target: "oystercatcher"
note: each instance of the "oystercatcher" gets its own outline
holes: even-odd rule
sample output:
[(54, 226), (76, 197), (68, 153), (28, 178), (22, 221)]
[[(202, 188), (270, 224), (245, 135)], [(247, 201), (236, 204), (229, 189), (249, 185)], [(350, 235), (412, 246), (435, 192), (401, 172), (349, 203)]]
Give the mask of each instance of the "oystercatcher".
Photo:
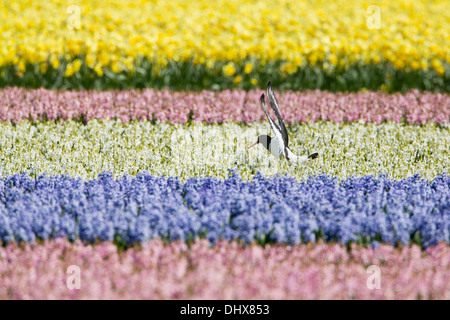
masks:
[(289, 161), (292, 160), (295, 162), (304, 162), (318, 157), (318, 153), (316, 152), (306, 156), (302, 156), (298, 157), (289, 149), (288, 144), (289, 141), (287, 131), (279, 110), (278, 105), (270, 80), (267, 87), (267, 94), (269, 103), (275, 114), (278, 120), (278, 124), (273, 121), (269, 115), (265, 107), (265, 97), (264, 92), (260, 98), (260, 103), (263, 111), (268, 119), (270, 125), (275, 137), (273, 138), (267, 135), (260, 135), (255, 143), (248, 147), (249, 149), (260, 143), (273, 155), (279, 158), (283, 156)]

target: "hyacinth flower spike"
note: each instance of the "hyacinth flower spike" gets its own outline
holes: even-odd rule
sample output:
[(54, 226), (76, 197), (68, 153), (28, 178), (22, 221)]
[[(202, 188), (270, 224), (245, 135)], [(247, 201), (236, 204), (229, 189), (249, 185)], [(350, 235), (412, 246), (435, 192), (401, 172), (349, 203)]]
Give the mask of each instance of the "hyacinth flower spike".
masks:
[(260, 105), (268, 120), (275, 138), (267, 135), (260, 135), (255, 143), (248, 147), (249, 149), (260, 143), (274, 156), (280, 158), (284, 156), (288, 161), (290, 161), (302, 163), (311, 159), (314, 159), (318, 157), (318, 152), (305, 156), (296, 156), (290, 149), (288, 145), (289, 139), (287, 131), (279, 109), (277, 101), (270, 80), (267, 87), (267, 95), (269, 103), (277, 118), (278, 122), (277, 124), (272, 120), (265, 107), (265, 97), (264, 92), (260, 98)]

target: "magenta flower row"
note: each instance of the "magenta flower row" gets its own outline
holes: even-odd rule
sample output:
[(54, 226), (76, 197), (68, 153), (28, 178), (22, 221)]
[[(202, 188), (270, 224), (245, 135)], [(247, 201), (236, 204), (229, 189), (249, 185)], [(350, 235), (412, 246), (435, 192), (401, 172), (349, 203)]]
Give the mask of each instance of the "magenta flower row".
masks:
[[(247, 123), (265, 120), (265, 117), (258, 103), (262, 90), (255, 90), (248, 92), (237, 90), (190, 92), (173, 92), (166, 90), (160, 91), (152, 89), (113, 91), (55, 91), (43, 89), (33, 90), (11, 87), (0, 89), (0, 120), (18, 122), (25, 119), (41, 120), (72, 119), (111, 119), (118, 118), (125, 122), (132, 120), (157, 120), (178, 123), (186, 123), (190, 118), (195, 121), (204, 121), (208, 123), (220, 123), (228, 121), (238, 121)], [(387, 119), (397, 122), (404, 121), (411, 124), (422, 124), (432, 122), (442, 124), (450, 122), (450, 94), (413, 91), (406, 93), (389, 94), (381, 92), (337, 93), (316, 90), (301, 92), (278, 92), (277, 95), (284, 119), (287, 123), (324, 121), (353, 122), (361, 119), (367, 122), (381, 123)]]
[(422, 251), (418, 246), (395, 248), (389, 245), (381, 245), (375, 249), (353, 246), (350, 251), (338, 244), (301, 245), (292, 247), (252, 245), (244, 248), (235, 243), (221, 242), (212, 248), (207, 241), (195, 241), (189, 249), (184, 242), (174, 242), (165, 246), (160, 240), (154, 240), (118, 253), (116, 245), (107, 242), (94, 245), (85, 245), (78, 241), (73, 244), (65, 240), (60, 239), (40, 244), (11, 244), (0, 248), (0, 299), (450, 299), (450, 245), (440, 244)]

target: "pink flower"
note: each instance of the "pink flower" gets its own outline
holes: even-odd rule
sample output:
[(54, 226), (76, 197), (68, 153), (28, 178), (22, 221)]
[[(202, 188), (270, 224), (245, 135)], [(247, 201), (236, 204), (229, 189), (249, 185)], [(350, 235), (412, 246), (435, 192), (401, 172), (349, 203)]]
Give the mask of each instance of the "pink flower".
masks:
[[(211, 247), (207, 241), (197, 240), (188, 248), (184, 242), (174, 242), (166, 246), (160, 240), (154, 240), (121, 252), (111, 243), (101, 243), (95, 246), (85, 245), (78, 241), (72, 244), (62, 238), (38, 244), (10, 245), (0, 248), (0, 299), (418, 299), (450, 299), (450, 246), (443, 243), (423, 251), (417, 246), (397, 248), (383, 244), (374, 249), (353, 245), (349, 252), (345, 246), (334, 244), (301, 245), (292, 247), (281, 245), (272, 245), (264, 247), (253, 245), (242, 247), (236, 243), (220, 242)], [(69, 276), (66, 272), (70, 265), (80, 266), (81, 289), (70, 290), (66, 285)], [(370, 264), (380, 267), (381, 289), (368, 289), (367, 282), (370, 275), (367, 271)]]
[[(157, 120), (178, 123), (186, 123), (192, 113), (192, 121), (204, 121), (208, 123), (222, 123), (228, 121), (235, 121), (248, 123), (266, 120), (259, 104), (259, 97), (263, 90), (254, 90), (247, 92), (240, 90), (185, 92), (160, 91), (152, 89), (113, 91), (55, 91), (44, 89), (31, 90), (13, 87), (0, 89), (0, 120), (18, 122), (25, 119), (41, 120), (72, 119), (109, 119), (118, 118), (125, 122), (133, 120)], [(422, 124), (432, 122), (442, 124), (450, 122), (450, 95), (445, 93), (420, 92), (416, 89), (406, 93), (387, 94), (382, 92), (338, 93), (315, 90), (314, 91), (294, 92), (290, 91), (277, 93), (282, 115), (287, 123), (312, 122), (318, 121), (353, 122), (362, 119), (367, 122), (400, 121), (404, 119), (411, 124)]]

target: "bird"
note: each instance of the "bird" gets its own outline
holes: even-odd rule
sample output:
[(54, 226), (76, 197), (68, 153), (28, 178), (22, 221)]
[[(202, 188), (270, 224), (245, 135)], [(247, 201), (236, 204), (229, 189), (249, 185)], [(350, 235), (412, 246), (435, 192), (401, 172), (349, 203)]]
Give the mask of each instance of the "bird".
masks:
[(265, 105), (265, 96), (264, 92), (260, 97), (260, 105), (268, 120), (275, 138), (267, 135), (260, 135), (255, 143), (249, 146), (248, 145), (248, 150), (258, 144), (262, 144), (271, 154), (278, 158), (282, 158), (283, 156), (289, 161), (302, 163), (318, 157), (318, 153), (317, 152), (304, 156), (296, 156), (290, 149), (288, 145), (289, 139), (287, 131), (279, 109), (278, 105), (272, 86), (271, 81), (269, 81), (267, 87), (267, 96), (269, 103), (277, 118), (278, 124), (274, 122), (267, 112)]

